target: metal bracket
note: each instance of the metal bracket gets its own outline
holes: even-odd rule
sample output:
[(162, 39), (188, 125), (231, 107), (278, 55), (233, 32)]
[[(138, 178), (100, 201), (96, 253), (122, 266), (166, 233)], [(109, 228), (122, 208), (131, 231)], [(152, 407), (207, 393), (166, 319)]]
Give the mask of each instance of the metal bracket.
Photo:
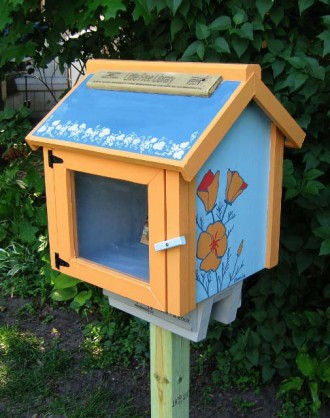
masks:
[(58, 270), (59, 270), (61, 266), (64, 267), (70, 267), (70, 264), (64, 260), (60, 258), (59, 254), (57, 253), (55, 253), (55, 265)]
[(55, 164), (59, 164), (63, 163), (63, 159), (62, 159), (58, 157), (53, 155), (53, 151), (51, 150), (49, 150), (48, 153), (48, 164), (50, 168), (53, 168), (54, 163)]
[(186, 241), (185, 236), (182, 236), (174, 238), (168, 240), (156, 243), (154, 245), (155, 250), (158, 251), (166, 250), (171, 248), (183, 245), (187, 244), (186, 243)]

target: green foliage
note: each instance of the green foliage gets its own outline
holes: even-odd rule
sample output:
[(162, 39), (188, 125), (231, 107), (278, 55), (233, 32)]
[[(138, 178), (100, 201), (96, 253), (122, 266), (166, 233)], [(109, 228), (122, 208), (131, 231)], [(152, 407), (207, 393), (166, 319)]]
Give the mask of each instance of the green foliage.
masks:
[[(308, 134), (302, 150), (286, 150), (284, 165), (284, 184), (280, 260), (278, 268), (262, 273), (257, 280), (250, 279), (245, 286), (243, 307), (236, 322), (228, 327), (215, 326), (211, 329), (208, 340), (202, 346), (219, 371), (226, 372), (214, 375), (215, 380), (239, 375), (244, 369), (249, 377), (258, 373), (265, 382), (277, 376), (284, 380), (282, 393), (301, 388), (300, 392), (309, 394), (315, 412), (320, 402), (329, 397), (328, 378), (322, 367), (328, 364), (327, 355), (330, 345), (328, 323), (329, 287), (328, 282), (330, 243), (330, 187), (328, 182), (330, 158), (329, 126), (330, 54), (330, 29), (329, 0), (306, 0), (279, 2), (268, 0), (230, 0), (225, 2), (202, 0), (120, 0), (112, 2), (98, 0), (69, 2), (62, 0), (48, 0), (41, 11), (33, 1), (5, 0), (2, 6), (0, 48), (3, 53), (0, 60), (0, 70), (3, 74), (19, 65), (26, 53), (43, 69), (53, 57), (58, 56), (62, 68), (77, 59), (84, 62), (91, 57), (103, 57), (135, 59), (257, 63), (261, 65), (264, 81)], [(10, 238), (19, 236), (19, 244), (36, 245), (40, 229), (44, 228), (42, 203), (41, 176), (11, 165), (0, 177), (0, 209), (1, 213), (0, 238), (8, 247)], [(102, 320), (89, 329), (89, 342), (96, 351), (108, 343), (113, 356), (119, 359), (120, 349), (113, 336), (135, 335), (126, 319), (116, 320), (114, 312), (102, 315)], [(89, 292), (91, 288), (75, 284), (61, 288), (67, 279), (52, 277), (55, 286), (53, 297), (64, 300), (75, 299), (77, 309), (98, 300)], [(128, 343), (123, 352), (133, 352), (133, 344)], [(142, 347), (146, 340), (145, 333), (140, 333)], [(100, 301), (101, 313), (105, 308)], [(121, 335), (120, 326), (126, 331)]]
[(0, 157), (0, 272), (0, 289), (5, 295), (29, 296), (41, 296), (43, 301), (49, 293), (45, 267), (41, 259), (47, 245), (46, 226), (46, 214), (42, 160), (37, 152), (32, 155), (25, 142), (25, 136), (31, 128), (31, 124), (29, 120), (29, 112), (25, 107), (15, 111), (6, 107), (0, 114), (0, 145), (2, 153)]
[(12, 242), (7, 248), (0, 248), (0, 269), (1, 273), (0, 282), (0, 289), (3, 295), (12, 295), (28, 297), (29, 296), (36, 296), (40, 295), (44, 297), (48, 293), (45, 281), (41, 271), (40, 254), (32, 250), (30, 250), (28, 246)]
[(149, 329), (147, 323), (141, 320), (134, 318), (111, 307), (108, 302), (107, 298), (100, 296), (98, 303), (100, 314), (98, 319), (92, 322), (88, 323), (84, 330), (85, 338), (85, 348), (90, 355), (89, 359), (86, 364), (86, 367), (103, 367), (109, 364), (119, 364), (123, 366), (128, 366), (130, 365), (142, 367), (146, 365), (146, 361), (149, 355)]

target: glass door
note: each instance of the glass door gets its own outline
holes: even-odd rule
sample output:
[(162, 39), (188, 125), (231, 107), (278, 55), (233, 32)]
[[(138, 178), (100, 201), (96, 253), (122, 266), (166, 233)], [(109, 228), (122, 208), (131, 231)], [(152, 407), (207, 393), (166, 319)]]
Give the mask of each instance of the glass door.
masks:
[(56, 213), (57, 235), (56, 244), (58, 255), (69, 265), (59, 268), (64, 273), (96, 285), (110, 291), (158, 309), (166, 310), (166, 251), (155, 251), (154, 244), (166, 240), (165, 219), (165, 174), (162, 169), (110, 160), (105, 158), (60, 150), (55, 153), (63, 162), (55, 165), (51, 168), (53, 175)]
[(146, 237), (148, 218), (148, 189), (146, 185), (75, 171), (73, 175), (75, 198), (77, 249), (78, 256), (144, 281), (149, 282), (149, 246)]

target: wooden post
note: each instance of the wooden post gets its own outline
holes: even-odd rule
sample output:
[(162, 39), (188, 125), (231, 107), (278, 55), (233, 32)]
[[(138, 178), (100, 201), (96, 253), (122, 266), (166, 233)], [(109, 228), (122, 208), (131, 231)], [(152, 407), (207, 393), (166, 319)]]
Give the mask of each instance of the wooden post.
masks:
[(153, 324), (150, 324), (150, 370), (151, 392), (151, 418), (189, 418), (189, 405), (190, 355), (190, 341), (184, 338)]

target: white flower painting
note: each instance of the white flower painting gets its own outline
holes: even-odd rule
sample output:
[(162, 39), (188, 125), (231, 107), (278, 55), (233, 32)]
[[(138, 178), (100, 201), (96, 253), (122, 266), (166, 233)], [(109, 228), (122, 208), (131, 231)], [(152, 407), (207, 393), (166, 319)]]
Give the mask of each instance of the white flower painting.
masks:
[(189, 139), (185, 138), (181, 141), (170, 139), (164, 137), (148, 136), (140, 136), (133, 132), (128, 133), (120, 132), (112, 132), (111, 127), (97, 125), (93, 127), (89, 126), (82, 122), (72, 121), (63, 122), (51, 116), (45, 123), (38, 128), (34, 135), (55, 139), (91, 145), (149, 155), (178, 160), (182, 160), (196, 140), (199, 135), (198, 130), (192, 133)]

